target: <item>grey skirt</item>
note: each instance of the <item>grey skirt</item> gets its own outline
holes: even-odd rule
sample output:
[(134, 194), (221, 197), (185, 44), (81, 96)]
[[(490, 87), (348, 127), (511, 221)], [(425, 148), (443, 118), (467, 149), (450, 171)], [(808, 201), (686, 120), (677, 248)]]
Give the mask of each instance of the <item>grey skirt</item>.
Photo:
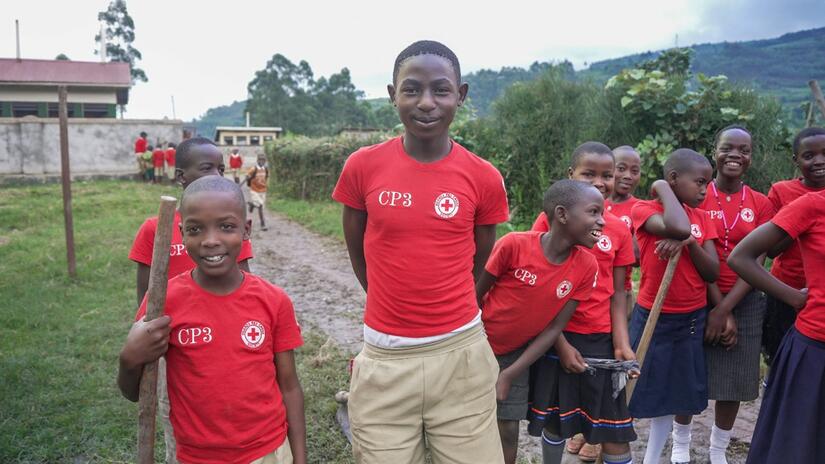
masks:
[(758, 398), (760, 377), (760, 360), (762, 329), (766, 306), (764, 294), (758, 291), (751, 291), (732, 309), (737, 326), (737, 344), (729, 352), (721, 345), (713, 346), (705, 345), (706, 363), (708, 374), (708, 399), (726, 401), (750, 401)]

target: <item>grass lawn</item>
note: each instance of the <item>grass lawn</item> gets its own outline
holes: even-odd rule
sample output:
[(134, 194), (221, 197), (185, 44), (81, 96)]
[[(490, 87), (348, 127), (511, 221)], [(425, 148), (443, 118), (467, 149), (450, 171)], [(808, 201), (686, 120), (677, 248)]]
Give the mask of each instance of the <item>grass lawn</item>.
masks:
[[(0, 196), (0, 330), (0, 462), (134, 462), (137, 406), (121, 397), (115, 383), (117, 356), (135, 312), (135, 265), (126, 258), (136, 230), (145, 218), (156, 213), (160, 194), (180, 195), (179, 189), (115, 181), (79, 183), (73, 185), (74, 220), (78, 276), (75, 280), (67, 278), (60, 185), (2, 188)], [(346, 384), (345, 357), (317, 333), (305, 333), (306, 345), (297, 352), (298, 367), (306, 397), (310, 463), (352, 463), (350, 449), (334, 423), (335, 402), (331, 399), (337, 387)], [(160, 446), (156, 447), (156, 459), (160, 462)]]

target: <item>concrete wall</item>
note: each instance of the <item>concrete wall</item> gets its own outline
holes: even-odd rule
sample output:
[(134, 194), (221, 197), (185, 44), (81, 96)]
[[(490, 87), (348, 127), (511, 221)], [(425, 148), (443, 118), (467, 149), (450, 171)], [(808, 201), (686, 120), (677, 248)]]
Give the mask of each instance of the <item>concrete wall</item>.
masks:
[[(70, 167), (72, 175), (84, 176), (101, 174), (110, 175), (136, 174), (137, 168), (134, 153), (134, 143), (140, 132), (146, 131), (150, 145), (159, 141), (180, 143), (183, 133), (183, 123), (179, 120), (79, 119), (70, 118), (68, 124)], [(20, 118), (0, 118), (0, 184), (4, 177), (51, 176), (60, 174), (59, 121), (55, 118), (24, 117)]]

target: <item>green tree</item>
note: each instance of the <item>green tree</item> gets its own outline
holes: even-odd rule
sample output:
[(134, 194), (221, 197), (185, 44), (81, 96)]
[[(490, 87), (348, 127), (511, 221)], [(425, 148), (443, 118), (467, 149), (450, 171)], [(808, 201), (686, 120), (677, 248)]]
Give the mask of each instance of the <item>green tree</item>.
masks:
[(55, 58), (55, 60), (68, 61), (71, 59), (66, 55), (62, 53), (59, 53)]
[[(104, 31), (106, 35), (106, 55), (110, 61), (123, 62), (130, 64), (132, 82), (142, 81), (147, 83), (148, 79), (144, 70), (137, 67), (137, 61), (142, 59), (142, 54), (131, 45), (135, 39), (135, 28), (134, 21), (128, 13), (125, 0), (112, 0), (108, 5), (107, 9), (98, 13), (98, 20), (105, 24)], [(99, 44), (102, 39), (98, 32), (95, 36), (95, 41), (98, 45), (95, 54), (99, 53)]]

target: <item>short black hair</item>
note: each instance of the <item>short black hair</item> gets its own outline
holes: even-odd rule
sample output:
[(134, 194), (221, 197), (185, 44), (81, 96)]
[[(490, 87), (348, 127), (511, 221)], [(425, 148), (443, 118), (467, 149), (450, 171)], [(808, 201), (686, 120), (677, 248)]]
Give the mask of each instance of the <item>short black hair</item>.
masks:
[(176, 149), (175, 168), (178, 169), (186, 169), (192, 162), (191, 150), (196, 146), (207, 145), (217, 146), (211, 139), (203, 137), (195, 137), (183, 141)]
[(588, 189), (596, 189), (591, 184), (577, 180), (563, 179), (552, 184), (546, 191), (543, 198), (543, 208), (549, 222), (551, 223), (554, 213), (556, 206), (562, 206), (569, 209), (579, 201)]
[(638, 156), (639, 154), (635, 147), (628, 145), (621, 145), (623, 146), (618, 146), (613, 149), (612, 151), (614, 155), (614, 156), (619, 152), (630, 152), (634, 153)]
[(204, 193), (224, 192), (233, 194), (238, 207), (242, 213), (242, 217), (245, 221), (246, 215), (245, 201), (240, 186), (233, 181), (218, 175), (209, 175), (197, 179), (188, 185), (183, 193), (181, 201), (181, 211), (185, 211), (185, 205), (188, 199), (197, 194)]
[(176, 148), (177, 145), (173, 142), (170, 142), (166, 145), (170, 148)]
[(807, 127), (809, 128), (802, 129), (796, 136), (793, 141), (792, 149), (795, 156), (799, 153), (800, 146), (802, 141), (806, 138), (821, 135), (825, 135), (825, 128), (817, 127)]
[(395, 61), (393, 72), (393, 86), (397, 83), (398, 72), (403, 62), (409, 58), (420, 55), (436, 55), (446, 59), (450, 62), (456, 74), (457, 84), (461, 84), (461, 73), (459, 61), (454, 52), (445, 45), (436, 41), (426, 40), (422, 40), (413, 43), (400, 52)]
[(733, 124), (724, 127), (720, 129), (715, 133), (714, 138), (714, 148), (717, 146), (722, 135), (726, 132), (732, 130), (740, 130), (746, 133), (751, 137), (751, 141), (753, 142), (753, 134), (745, 126), (737, 124)]
[(680, 174), (699, 166), (706, 167), (712, 166), (706, 157), (691, 149), (685, 148), (680, 148), (671, 153), (665, 163), (663, 168), (663, 172), (666, 178), (671, 172), (674, 172)]
[(154, 150), (154, 146), (152, 145), (147, 145), (147, 151), (150, 151)]
[(574, 169), (578, 166), (581, 161), (581, 158), (586, 154), (593, 154), (609, 156), (614, 159), (614, 155), (608, 146), (599, 142), (589, 141), (580, 145), (574, 150), (570, 160), (570, 167)]
[(139, 135), (141, 136), (139, 137), (144, 137), (144, 139), (147, 135), (147, 133), (142, 131), (142, 133), (141, 131)]

